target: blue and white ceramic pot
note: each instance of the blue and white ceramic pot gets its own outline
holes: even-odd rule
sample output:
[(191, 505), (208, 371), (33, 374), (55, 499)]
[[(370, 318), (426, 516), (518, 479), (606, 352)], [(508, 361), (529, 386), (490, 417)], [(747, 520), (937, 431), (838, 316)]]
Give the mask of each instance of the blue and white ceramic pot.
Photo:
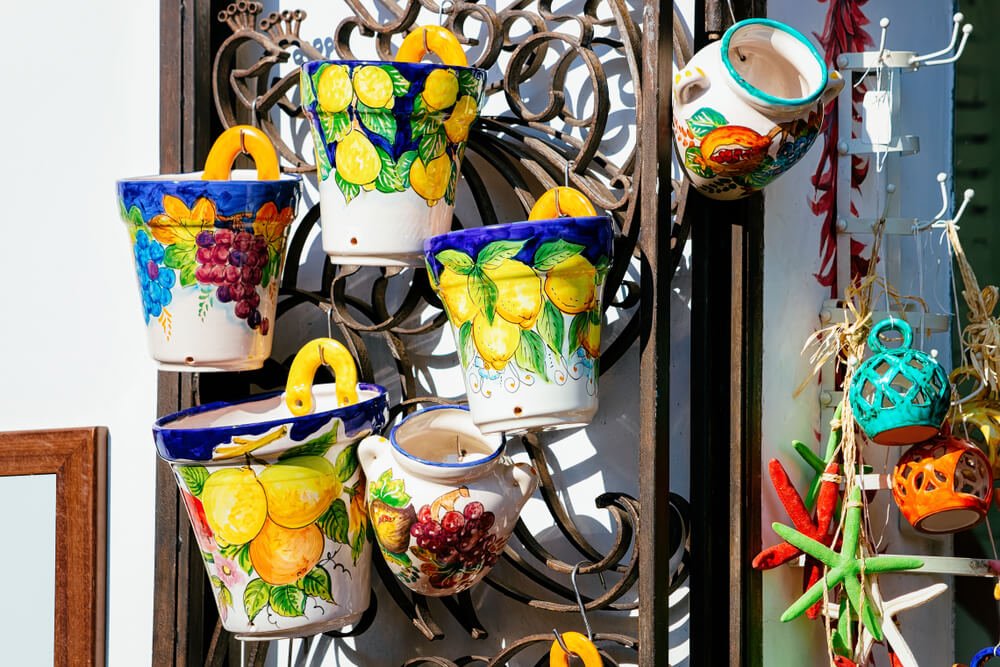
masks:
[(477, 118), (485, 90), (486, 72), (481, 69), (437, 64), (347, 60), (307, 62), (301, 69), (302, 108), (309, 119), (316, 152), (322, 219), (322, 247), (336, 264), (421, 266), (423, 240), (450, 230), (457, 182), (471, 123)]
[(430, 596), (452, 595), (467, 589), (483, 578), (497, 561), (515, 527), (520, 511), (537, 486), (537, 474), (530, 465), (511, 462), (504, 454), (504, 446), (499, 436), (484, 436), (473, 423), (466, 407), (436, 406), (409, 415), (391, 430), (388, 438), (372, 435), (362, 442), (357, 453), (368, 480), (367, 499), (372, 526), (385, 561), (401, 583), (420, 594)]
[(282, 175), (273, 180), (257, 180), (255, 172), (236, 170), (230, 180), (203, 180), (201, 172), (123, 179), (117, 185), (121, 216), (127, 228), (140, 291), (150, 353), (164, 371), (236, 371), (260, 368), (270, 355), (280, 274), (284, 259), (288, 230), (295, 217), (301, 183), (299, 176)]
[(432, 238), (425, 245), (425, 257), (432, 285), (441, 299), (455, 335), (473, 420), (484, 433), (506, 432), (586, 425), (597, 411), (597, 384), (602, 314), (601, 299), (603, 286), (612, 258), (613, 227), (607, 215), (530, 221), (463, 230)]
[(337, 396), (348, 387), (344, 383), (310, 386), (311, 413), (295, 416), (288, 403), (293, 390), (265, 394), (241, 401), (207, 404), (164, 417), (156, 422), (152, 432), (158, 453), (174, 470), (225, 627), (242, 639), (264, 639), (310, 635), (356, 623), (369, 605), (370, 547), (365, 499), (365, 477), (358, 461), (358, 441), (385, 425), (389, 408), (386, 389), (337, 374), (338, 383), (349, 382), (356, 393), (356, 402), (344, 406)]

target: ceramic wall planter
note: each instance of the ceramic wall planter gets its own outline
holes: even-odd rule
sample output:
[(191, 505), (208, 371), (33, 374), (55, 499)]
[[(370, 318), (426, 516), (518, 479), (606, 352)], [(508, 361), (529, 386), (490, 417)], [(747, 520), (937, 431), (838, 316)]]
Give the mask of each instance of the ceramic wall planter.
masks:
[(322, 219), (323, 248), (334, 263), (362, 265), (421, 265), (424, 239), (450, 230), (457, 182), (470, 126), (477, 116), (484, 96), (486, 70), (467, 67), (421, 63), (366, 61), (315, 61), (304, 64), (301, 71), (302, 107), (309, 119), (316, 151)]
[(758, 18), (741, 21), (728, 28), (721, 41), (713, 42), (694, 55), (683, 70), (674, 73), (673, 104), (673, 127), (678, 149), (692, 183), (703, 194), (716, 199), (737, 199), (758, 191), (797, 163), (815, 141), (823, 122), (824, 108), (842, 89), (844, 82), (838, 72), (829, 72), (821, 56), (807, 38), (788, 26), (772, 20)]
[[(868, 346), (873, 354), (857, 368), (849, 392), (849, 400), (856, 421), (871, 441), (885, 445), (906, 445), (925, 441), (938, 433), (949, 411), (951, 398), (951, 386), (944, 370), (931, 355), (912, 348), (912, 331), (905, 321), (897, 319), (885, 319), (874, 325), (868, 337)], [(890, 331), (899, 332), (903, 337), (900, 347), (887, 349), (880, 339), (881, 334)]]
[(278, 176), (275, 159), (274, 179), (260, 180), (256, 172), (234, 171), (230, 180), (203, 180), (201, 172), (125, 179), (117, 183), (121, 216), (126, 225), (140, 291), (150, 353), (164, 371), (234, 371), (260, 368), (270, 354), (279, 279), (284, 259), (287, 234), (296, 212), (302, 182), (298, 176)]
[[(385, 425), (388, 406), (386, 390), (378, 385), (358, 384), (337, 374), (338, 382), (309, 388), (312, 413), (294, 416), (281, 392), (266, 394), (237, 402), (207, 404), (158, 419), (152, 431), (158, 453), (173, 469), (199, 545), (224, 627), (241, 638), (260, 639), (310, 635), (356, 623), (369, 604), (370, 541), (367, 536), (364, 475), (358, 464), (357, 449), (360, 439)], [(356, 403), (342, 406), (336, 396), (347, 388), (342, 379), (356, 391)]]
[(484, 434), (588, 424), (597, 409), (597, 384), (600, 349), (602, 286), (612, 258), (613, 229), (610, 217), (595, 216), (531, 221), (464, 230), (432, 238), (425, 245), (426, 260), (433, 288), (439, 295), (450, 320), (458, 349), (473, 419)]
[(360, 444), (358, 455), (368, 481), (368, 505), (371, 524), (385, 560), (399, 581), (417, 593), (430, 596), (451, 595), (469, 588), (485, 576), (498, 559), (516, 523), (520, 510), (537, 486), (537, 475), (529, 465), (512, 463), (503, 455), (504, 447), (499, 437), (482, 435), (471, 420), (468, 410), (462, 407), (436, 406), (410, 415), (390, 431), (389, 439), (371, 435)]

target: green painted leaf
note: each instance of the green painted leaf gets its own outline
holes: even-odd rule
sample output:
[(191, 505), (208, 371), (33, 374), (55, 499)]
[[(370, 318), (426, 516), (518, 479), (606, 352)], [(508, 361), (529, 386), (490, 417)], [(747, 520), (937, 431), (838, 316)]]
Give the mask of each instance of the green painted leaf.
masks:
[(699, 149), (695, 147), (689, 147), (685, 154), (685, 166), (694, 174), (703, 178), (711, 178), (715, 175), (713, 171), (702, 163), (701, 153)]
[(295, 585), (284, 585), (282, 586), (276, 586), (271, 589), (269, 597), (269, 603), (271, 608), (276, 614), (287, 617), (296, 617), (304, 615), (306, 602), (306, 594)]
[(470, 295), (480, 311), (484, 313), (489, 323), (492, 324), (495, 316), (496, 308), (496, 303), (498, 296), (498, 288), (492, 279), (487, 276), (478, 265), (469, 275), (469, 287)]
[(332, 584), (330, 575), (322, 566), (317, 566), (296, 583), (296, 586), (308, 596), (318, 597), (323, 600), (333, 604), (337, 604), (332, 593)]
[(254, 579), (248, 583), (244, 591), (243, 600), (245, 612), (251, 624), (258, 614), (268, 603), (271, 590), (271, 586), (262, 579)]
[(175, 243), (168, 246), (165, 250), (163, 262), (165, 266), (175, 269), (181, 269), (186, 265), (195, 262), (196, 246), (192, 243)]
[(586, 328), (588, 323), (589, 317), (588, 313), (579, 313), (573, 317), (570, 323), (568, 341), (568, 353), (573, 353), (581, 346), (581, 342), (586, 333)]
[(460, 275), (469, 275), (475, 266), (475, 264), (471, 257), (463, 252), (451, 249), (447, 249), (440, 252), (435, 255), (435, 259), (450, 270)]
[(459, 328), (459, 352), (462, 365), (468, 367), (472, 360), (474, 353), (472, 338), (472, 321), (467, 321)]
[(442, 126), (436, 132), (429, 132), (421, 138), (418, 147), (418, 153), (425, 166), (440, 155), (444, 154), (447, 143), (447, 136)]
[(340, 420), (334, 420), (333, 425), (331, 430), (325, 434), (301, 444), (290, 448), (281, 454), (277, 460), (284, 460), (295, 457), (302, 456), (324, 456), (327, 452), (337, 441), (337, 436), (340, 424)]
[(321, 111), (318, 113), (319, 121), (322, 128), (325, 141), (326, 144), (341, 142), (351, 130), (351, 123), (349, 113), (345, 110), (340, 112), (332, 113)]
[(395, 143), (397, 128), (395, 117), (390, 110), (376, 109), (372, 109), (359, 102), (357, 103), (357, 116), (362, 124), (371, 131), (383, 137), (391, 144)]
[(396, 164), (396, 171), (403, 186), (403, 190), (410, 188), (410, 170), (414, 161), (418, 156), (417, 150), (410, 150), (402, 154)]
[(299, 82), (299, 87), (301, 99), (301, 107), (309, 110), (316, 101), (314, 90), (314, 81), (319, 81), (319, 76), (326, 65), (321, 65), (315, 73), (315, 79), (311, 78), (307, 73), (304, 68), (300, 69)]
[(562, 312), (549, 300), (545, 298), (542, 312), (537, 322), (537, 330), (541, 337), (551, 350), (555, 353), (556, 357), (561, 357), (565, 327), (564, 318)]
[(405, 491), (405, 485), (403, 480), (399, 479), (393, 479), (384, 486), (381, 496), (382, 501), (391, 506), (398, 508), (403, 508), (410, 504), (411, 497)]
[(408, 91), (410, 87), (410, 83), (399, 71), (395, 66), (386, 64), (379, 66), (388, 74), (392, 80), (393, 86), (393, 95), (397, 97), (405, 95)]
[(533, 267), (539, 271), (548, 271), (561, 262), (573, 256), (581, 253), (584, 248), (583, 245), (568, 242), (560, 238), (559, 240), (548, 242), (541, 245), (536, 251), (533, 262)]
[(330, 539), (335, 542), (343, 544), (348, 544), (348, 539), (349, 517), (346, 505), (341, 498), (337, 498), (332, 502), (330, 506), (316, 521), (322, 532)]
[(219, 589), (218, 594), (218, 598), (221, 604), (227, 607), (233, 607), (233, 600), (231, 591), (223, 585)]
[(408, 555), (405, 552), (396, 554), (388, 551), (380, 547), (380, 550), (387, 562), (394, 562), (402, 567), (408, 567), (412, 566), (412, 562)]
[(351, 554), (353, 563), (356, 564), (363, 551), (367, 535), (367, 531), (358, 531), (351, 543)]
[(193, 262), (184, 266), (179, 272), (179, 281), (182, 286), (186, 287), (195, 285), (197, 283), (196, 272), (196, 266)]
[(262, 270), (262, 277), (261, 286), (267, 288), (270, 283), (272, 275), (276, 280), (278, 276), (278, 268), (280, 260), (280, 256), (279, 253), (269, 246), (267, 250), (268, 254), (268, 259), (265, 263)]
[(338, 455), (334, 466), (340, 482), (345, 482), (354, 475), (358, 467), (357, 446), (357, 442), (349, 445)]
[(515, 361), (522, 369), (534, 372), (541, 378), (547, 382), (548, 378), (545, 369), (545, 357), (544, 352), (545, 344), (541, 338), (536, 332), (529, 330), (521, 331), (521, 338), (515, 354)]
[(695, 112), (687, 121), (688, 126), (694, 135), (699, 138), (703, 137), (714, 129), (728, 124), (726, 118), (719, 112), (707, 107), (704, 107)]
[(445, 201), (448, 205), (454, 205), (458, 181), (458, 166), (456, 160), (451, 160), (448, 181), (444, 197)]
[(600, 308), (595, 308), (589, 312), (589, 318), (591, 326), (600, 326), (602, 318), (602, 314)]
[(204, 560), (208, 563), (214, 563), (214, 557), (212, 553), (207, 551), (202, 550), (201, 553)]
[(498, 268), (501, 264), (503, 260), (513, 258), (523, 247), (528, 240), (516, 241), (503, 240), (491, 242), (481, 249), (477, 256), (476, 263), (478, 267), (494, 269)]
[(335, 182), (344, 195), (347, 203), (360, 194), (362, 189), (361, 186), (350, 183), (346, 181), (340, 176), (338, 172), (334, 171)]
[(477, 105), (483, 86), (482, 81), (475, 76), (474, 72), (467, 70), (462, 70), (458, 72), (459, 92), (459, 96), (471, 96), (477, 100)]
[(380, 147), (376, 147), (376, 151), (381, 161), (381, 168), (375, 182), (376, 188), (381, 192), (390, 193), (403, 191), (405, 189), (403, 183), (398, 174), (397, 170), (397, 166), (389, 154)]
[(325, 146), (317, 146), (315, 151), (317, 166), (319, 173), (320, 180), (322, 181), (327, 179), (332, 168), (328, 151)]
[(249, 542), (241, 545), (229, 545), (221, 547), (220, 551), (222, 555), (232, 560), (236, 561), (241, 568), (248, 573), (254, 570), (252, 564), (250, 557), (249, 548)]
[(177, 467), (178, 473), (183, 480), (188, 490), (192, 495), (197, 497), (201, 495), (204, 485), (210, 474), (205, 466), (197, 465), (185, 465)]

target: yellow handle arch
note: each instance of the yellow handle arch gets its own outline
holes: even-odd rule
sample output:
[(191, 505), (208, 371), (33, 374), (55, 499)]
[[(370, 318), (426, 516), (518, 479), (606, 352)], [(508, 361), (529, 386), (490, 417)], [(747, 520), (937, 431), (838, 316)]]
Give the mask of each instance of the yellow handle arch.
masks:
[(528, 216), (528, 220), (538, 220), (551, 219), (568, 216), (573, 217), (588, 217), (597, 215), (596, 209), (587, 197), (577, 189), (565, 186), (561, 186), (548, 190), (540, 196), (532, 208)]
[(230, 174), (234, 161), (239, 154), (245, 153), (251, 156), (256, 166), (258, 180), (276, 180), (280, 178), (280, 173), (277, 153), (272, 143), (265, 133), (257, 128), (247, 125), (237, 125), (226, 130), (215, 141), (206, 160), (202, 180), (230, 180)]
[(396, 55), (396, 61), (418, 63), (431, 52), (438, 55), (444, 65), (456, 67), (468, 67), (468, 60), (464, 50), (454, 33), (442, 26), (431, 25), (418, 27), (405, 37)]
[[(567, 632), (561, 634), (562, 639), (567, 648), (583, 660), (585, 667), (603, 667), (603, 661), (595, 645), (583, 634), (576, 632)], [(551, 645), (549, 663), (550, 667), (567, 667), (571, 664), (569, 655), (562, 648), (555, 639)]]
[(305, 344), (295, 356), (290, 369), (286, 386), (285, 403), (293, 415), (300, 416), (311, 414), (314, 408), (312, 390), (315, 373), (322, 364), (331, 368), (335, 376), (338, 408), (357, 403), (357, 370), (353, 357), (341, 343), (331, 338), (317, 338)]

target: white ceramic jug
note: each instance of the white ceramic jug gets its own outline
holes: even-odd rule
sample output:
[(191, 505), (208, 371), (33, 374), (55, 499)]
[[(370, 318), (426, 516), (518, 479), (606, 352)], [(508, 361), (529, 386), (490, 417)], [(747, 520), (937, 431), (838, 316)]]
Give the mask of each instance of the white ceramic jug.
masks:
[(713, 199), (738, 199), (759, 190), (797, 163), (813, 144), (822, 126), (825, 106), (841, 91), (845, 82), (837, 71), (830, 71), (809, 39), (787, 25), (769, 19), (755, 18), (738, 22), (728, 29), (721, 40), (709, 44), (692, 57), (684, 69), (674, 73), (673, 102), (673, 131), (679, 153), (694, 187)]
[(451, 595), (467, 589), (482, 579), (497, 561), (517, 521), (521, 509), (537, 487), (537, 474), (530, 465), (510, 461), (504, 454), (504, 444), (498, 436), (483, 436), (473, 422), (467, 408), (455, 406), (436, 406), (409, 415), (390, 431), (389, 438), (370, 436), (359, 445), (358, 459), (368, 481), (367, 500), (370, 520), (385, 560), (397, 578), (415, 592), (429, 596)]

